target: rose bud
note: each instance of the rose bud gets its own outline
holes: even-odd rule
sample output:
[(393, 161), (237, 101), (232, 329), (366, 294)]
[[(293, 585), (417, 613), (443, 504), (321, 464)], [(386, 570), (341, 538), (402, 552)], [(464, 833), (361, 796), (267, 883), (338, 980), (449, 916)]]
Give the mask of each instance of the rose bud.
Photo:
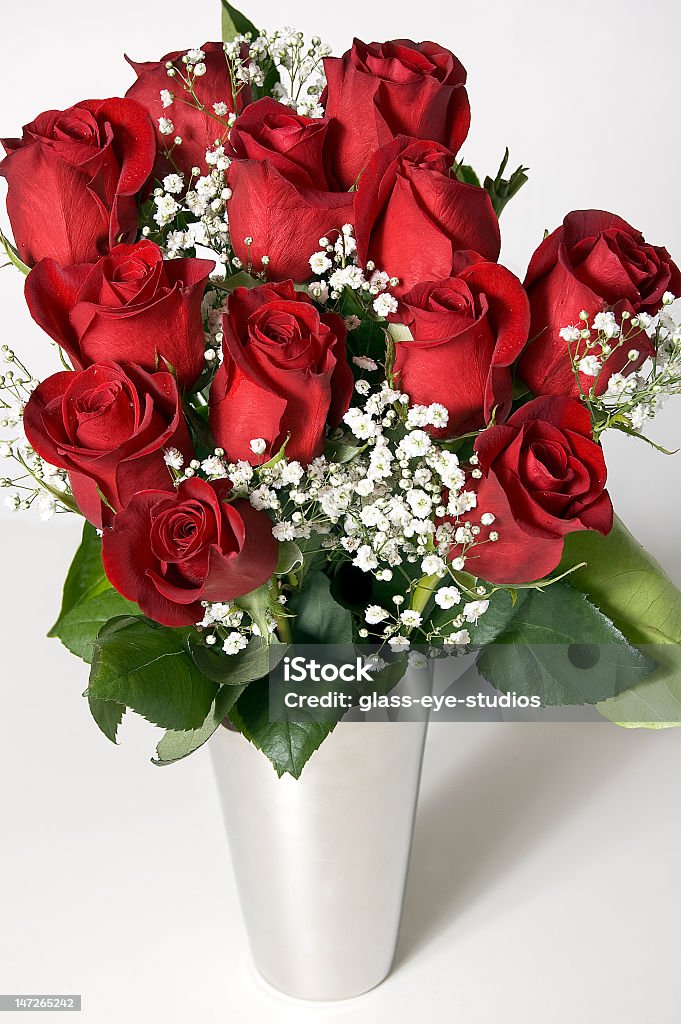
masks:
[[(531, 341), (519, 365), (519, 375), (533, 393), (579, 396), (579, 388), (571, 363), (568, 342), (561, 337), (560, 331), (571, 325), (583, 328), (579, 312), (586, 311), (591, 321), (598, 312), (613, 310), (618, 318), (622, 312), (655, 314), (661, 308), (664, 292), (681, 295), (681, 273), (665, 249), (648, 244), (641, 233), (616, 215), (602, 211), (588, 210), (568, 213), (562, 225), (542, 242), (531, 259), (525, 282), (532, 312)], [(641, 330), (628, 344), (618, 346), (616, 340), (597, 380), (596, 392), (602, 394), (614, 372), (628, 374), (639, 368), (653, 352), (651, 341)], [(578, 343), (578, 362), (586, 355), (598, 355), (600, 350), (582, 340), (573, 344), (573, 352)], [(584, 392), (590, 392), (595, 379), (582, 374), (580, 378)], [(632, 347), (639, 352), (639, 358), (630, 362), (629, 353)]]
[[(187, 76), (189, 70), (181, 59), (187, 51), (175, 51), (167, 54), (158, 61), (136, 62), (126, 58), (138, 77), (136, 82), (128, 89), (126, 96), (135, 100), (149, 113), (155, 129), (159, 154), (155, 175), (160, 178), (178, 169), (188, 178), (193, 167), (198, 166), (207, 174), (206, 151), (213, 148), (217, 139), (225, 139), (228, 116), (235, 111), (233, 92), (227, 60), (222, 42), (206, 42), (201, 49), (204, 55), (199, 62), (205, 66), (205, 73), (200, 76), (192, 76), (194, 93), (202, 109), (198, 109), (180, 78)], [(249, 87), (242, 87), (239, 92), (238, 105), (240, 109), (250, 101)], [(172, 131), (165, 134), (159, 129), (161, 118), (172, 123)], [(225, 105), (226, 111), (218, 120), (214, 107), (216, 103)], [(169, 77), (166, 65), (170, 61), (179, 72)], [(166, 149), (172, 149), (172, 163), (162, 155)], [(182, 141), (178, 146), (173, 143), (178, 136)]]
[(0, 173), (8, 182), (7, 209), (19, 256), (30, 267), (45, 256), (63, 265), (95, 261), (118, 241), (134, 241), (138, 224), (137, 198), (152, 171), (156, 153), (153, 127), (144, 109), (133, 101), (124, 99), (86, 100), (64, 111), (47, 111), (23, 128), (22, 139), (3, 139), (2, 143), (8, 155), (0, 162)]
[(311, 277), (310, 258), (319, 248), (319, 238), (339, 232), (343, 225), (353, 222), (353, 195), (345, 191), (332, 191), (328, 182), (322, 153), (328, 124), (323, 121), (302, 116), (270, 99), (264, 99), (248, 107), (235, 123), (230, 137), (232, 162), (228, 172), (228, 184), (232, 191), (228, 206), (230, 233), (235, 253), (245, 266), (252, 266), (257, 270), (266, 269), (268, 279), (305, 281)]
[[(235, 289), (229, 297), (227, 313), (223, 317), (223, 361), (212, 385), (210, 397), (210, 426), (217, 444), (224, 448), (230, 460), (264, 461), (276, 454), (287, 440), (286, 456), (306, 464), (323, 452), (326, 425), (337, 426), (349, 406), (353, 389), (353, 376), (345, 354), (346, 329), (342, 319), (334, 314), (320, 315), (311, 300), (303, 293), (296, 292), (292, 281), (277, 284)], [(265, 439), (266, 450), (261, 459), (251, 450), (250, 441), (257, 438)]]
[(109, 522), (113, 511), (119, 511), (137, 491), (151, 488), (173, 490), (172, 478), (164, 461), (164, 450), (175, 448), (189, 461), (194, 455), (182, 411), (176, 381), (168, 372), (148, 373), (136, 365), (101, 362), (81, 371), (67, 371), (54, 374), (39, 385), (28, 401), (24, 416), (25, 431), (30, 444), (47, 462), (67, 471), (75, 499), (83, 515), (97, 527)]
[(346, 189), (351, 187), (376, 150), (399, 135), (439, 142), (455, 154), (464, 142), (470, 123), (470, 109), (465, 85), (467, 72), (450, 50), (431, 42), (416, 43), (408, 39), (366, 44), (355, 38), (352, 48), (341, 57), (329, 57), (324, 60), (327, 88), (322, 98), (330, 124), (331, 164), (339, 184)]
[(188, 258), (163, 261), (162, 251), (151, 241), (142, 241), (134, 245), (119, 245), (97, 263), (63, 267), (51, 260), (43, 260), (27, 277), (25, 289), (27, 302), (33, 319), (61, 346), (78, 369), (102, 360), (111, 359), (120, 362), (134, 362), (148, 370), (167, 368), (175, 374), (182, 389), (192, 387), (205, 365), (205, 346), (201, 307), (204, 289), (214, 265), (212, 261)]
[(500, 249), (499, 224), (488, 193), (483, 189), (460, 182), (452, 173), (453, 154), (438, 143), (416, 141), (399, 137), (377, 152), (360, 178), (355, 201), (355, 219), (358, 256), (363, 267), (369, 261), (400, 281), (393, 294), (402, 295), (419, 282), (448, 278), (452, 272), (455, 254), (462, 250), (472, 250), (488, 260), (497, 261)]
[[(605, 487), (607, 474), (602, 448), (593, 439), (590, 413), (578, 402), (570, 398), (552, 397), (532, 400), (515, 412), (505, 424), (492, 426), (479, 435), (474, 446), (482, 476), (475, 486), (478, 501), (475, 509), (457, 519), (457, 526), (464, 523), (479, 524), (485, 514), (494, 516), (493, 523), (484, 526), (466, 557), (466, 571), (490, 582), (504, 584), (523, 583), (545, 577), (557, 567), (561, 559), (565, 535), (575, 531), (592, 530), (606, 534), (612, 529), (613, 508)], [(451, 560), (462, 554), (462, 548), (455, 544), (448, 553)], [(498, 534), (498, 541), (488, 539), (491, 532)]]
[(173, 494), (158, 489), (138, 492), (114, 519), (112, 528), (104, 532), (102, 555), (106, 575), (112, 584), (123, 596), (137, 603), (146, 615), (164, 625), (176, 627), (198, 623), (205, 615), (201, 601), (229, 602), (249, 593), (267, 581), (276, 568), (279, 547), (272, 534), (272, 523), (268, 516), (242, 500), (230, 505), (225, 499), (230, 487), (195, 478), (184, 481)]
[(494, 416), (495, 422), (503, 420), (510, 410), (512, 399), (512, 366), (527, 341), (530, 317), (527, 297), (518, 279), (503, 266), (478, 259), (473, 253), (455, 256), (452, 276), (442, 281), (431, 281), (416, 285), (402, 297), (397, 312), (388, 317), (391, 322), (407, 325), (413, 339), (396, 343), (394, 371), (400, 389), (408, 394), (413, 404), (426, 405), (438, 403), (445, 407), (449, 415), (447, 426), (434, 432), (437, 437), (453, 437), (481, 428)]

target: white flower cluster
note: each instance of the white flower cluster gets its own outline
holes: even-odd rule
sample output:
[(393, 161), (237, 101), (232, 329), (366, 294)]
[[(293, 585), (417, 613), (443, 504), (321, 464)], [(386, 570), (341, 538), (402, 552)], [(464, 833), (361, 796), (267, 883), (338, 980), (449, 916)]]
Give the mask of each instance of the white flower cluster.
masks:
[[(191, 105), (213, 117), (220, 126), (228, 127), (230, 122), (222, 119), (228, 114), (229, 107), (226, 101), (214, 102), (212, 110), (206, 110), (196, 94), (196, 82), (206, 74), (205, 54), (203, 50), (196, 48), (185, 52), (179, 61), (168, 61), (165, 65), (170, 87), (159, 91), (163, 108), (169, 112), (158, 119), (158, 126), (160, 134), (168, 139), (163, 154), (173, 163), (173, 150), (184, 143), (181, 136), (177, 135), (172, 116), (172, 109), (176, 102)], [(226, 92), (225, 101), (229, 98)]]
[[(211, 277), (217, 283), (242, 269), (242, 263), (233, 253), (229, 235), (228, 204), (232, 194), (225, 180), (231, 160), (224, 150), (234, 121), (239, 92), (247, 85), (259, 89), (274, 76), (280, 80), (271, 89), (277, 99), (307, 116), (323, 116), (319, 100), (325, 84), (321, 63), (331, 50), (316, 37), (308, 44), (301, 32), (285, 29), (270, 34), (237, 36), (232, 42), (225, 44), (226, 100), (214, 103), (211, 109), (204, 107), (196, 93), (196, 81), (206, 73), (205, 52), (199, 49), (190, 50), (179, 59), (166, 65), (170, 88), (161, 90), (160, 97), (166, 113), (159, 119), (159, 131), (169, 140), (163, 152), (172, 165), (174, 151), (184, 143), (176, 133), (171, 111), (177, 103), (190, 104), (215, 120), (215, 142), (205, 153), (205, 167), (194, 166), (187, 176), (178, 170), (166, 175), (153, 191), (147, 221), (141, 233), (159, 244), (168, 258), (178, 258), (203, 249), (202, 255), (215, 257), (216, 265)], [(395, 300), (386, 296), (378, 313), (385, 315), (391, 311)], [(265, 274), (268, 258), (264, 255), (261, 268), (245, 268), (257, 276)], [(357, 287), (364, 278), (357, 268)]]
[(205, 354), (206, 363), (216, 366), (222, 361), (222, 344), (223, 340), (222, 323), (222, 317), (226, 307), (226, 294), (215, 289), (210, 289), (205, 292), (202, 302), (202, 316), (204, 327), (204, 337), (206, 345)]
[[(612, 311), (598, 313), (591, 323), (585, 310), (580, 315), (580, 325), (563, 328), (559, 334), (568, 344), (574, 371), (580, 384), (581, 397), (592, 413), (597, 436), (610, 426), (639, 434), (643, 425), (660, 410), (669, 396), (681, 393), (681, 324), (673, 316), (670, 308), (677, 298), (666, 292), (661, 310), (655, 317), (640, 312), (635, 317), (623, 310), (619, 322)], [(620, 348), (626, 356), (624, 372), (609, 373), (606, 388), (599, 385), (608, 359)], [(588, 391), (581, 383), (580, 375), (594, 380)], [(640, 366), (642, 353), (645, 357)]]
[(153, 221), (156, 226), (146, 225), (142, 232), (145, 237), (150, 237), (163, 248), (166, 256), (171, 259), (179, 257), (197, 248), (204, 248), (216, 256), (216, 267), (211, 276), (215, 280), (225, 279), (227, 265), (231, 265), (231, 253), (226, 205), (231, 193), (225, 182), (225, 173), (230, 163), (222, 143), (218, 138), (214, 146), (205, 153), (209, 171), (204, 175), (199, 167), (194, 167), (188, 179), (180, 172), (167, 175), (153, 193)]
[(74, 510), (66, 473), (42, 460), (29, 444), (23, 432), (23, 412), (29, 397), (38, 384), (12, 350), (5, 344), (0, 350), (1, 359), (4, 366), (0, 378), (0, 428), (4, 432), (0, 442), (0, 459), (4, 464), (0, 470), (0, 486), (5, 492), (4, 504), (13, 511), (24, 511), (31, 509), (38, 512), (43, 521), (49, 520), (55, 513)]
[[(471, 641), (466, 625), (485, 613), (491, 589), (477, 584), (464, 573), (469, 552), (477, 545), (497, 541), (493, 513), (476, 509), (477, 499), (469, 480), (479, 475), (474, 455), (469, 476), (456, 455), (431, 437), (425, 428), (446, 426), (448, 412), (439, 404), (409, 407), (408, 397), (385, 382), (374, 388), (364, 377), (355, 384), (360, 403), (346, 413), (343, 426), (330, 437), (327, 452), (304, 467), (281, 452), (263, 465), (226, 461), (222, 448), (201, 462), (194, 460), (184, 469), (179, 452), (166, 452), (166, 460), (179, 481), (200, 473), (211, 480), (230, 478), (234, 498), (248, 498), (255, 509), (268, 510), (274, 521), (273, 534), (279, 542), (302, 543), (309, 559), (320, 553), (329, 560), (345, 560), (385, 585), (405, 581), (391, 599), (395, 612), (369, 607), (366, 626), (382, 626), (370, 635), (397, 650), (408, 647), (414, 638), (460, 645)], [(423, 611), (433, 593), (440, 610), (454, 609), (437, 627), (424, 625)], [(250, 445), (256, 455), (264, 453), (265, 439), (255, 437)], [(447, 557), (455, 546), (456, 558)]]
[[(343, 291), (347, 289), (356, 293), (362, 314), (370, 312), (383, 319), (398, 309), (397, 299), (389, 293), (388, 288), (394, 287), (399, 283), (397, 278), (390, 278), (386, 272), (377, 269), (371, 260), (366, 264), (366, 273), (357, 263), (354, 227), (346, 223), (333, 239), (325, 236), (319, 239), (320, 250), (312, 255), (309, 261), (312, 272), (319, 278), (308, 285), (308, 292), (313, 299), (321, 304), (340, 298)], [(359, 326), (360, 317), (352, 317), (355, 322), (348, 327)]]
[[(205, 610), (203, 620), (197, 624), (198, 628), (205, 631), (204, 640), (208, 647), (219, 648), (228, 656), (234, 656), (245, 650), (252, 638), (262, 636), (262, 631), (258, 625), (245, 610), (230, 603), (217, 603), (202, 602)], [(277, 618), (268, 611), (266, 613), (267, 631), (272, 634), (277, 630)], [(285, 603), (285, 597), (281, 594), (276, 600), (281, 604)]]
[(245, 85), (261, 88), (275, 73), (278, 79), (272, 90), (274, 97), (280, 102), (294, 109), (298, 114), (313, 117), (322, 117), (324, 112), (318, 101), (324, 88), (323, 59), (331, 53), (331, 48), (322, 43), (318, 36), (307, 42), (302, 32), (290, 28), (286, 28), (270, 33), (263, 33), (254, 38), (249, 34), (238, 36), (224, 47), (231, 70), (235, 97)]

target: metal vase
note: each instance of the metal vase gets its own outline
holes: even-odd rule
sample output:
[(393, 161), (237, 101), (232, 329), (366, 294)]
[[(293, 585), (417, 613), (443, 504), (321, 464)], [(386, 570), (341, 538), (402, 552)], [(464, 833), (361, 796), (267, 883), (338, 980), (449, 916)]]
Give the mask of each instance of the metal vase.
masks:
[(340, 1000), (359, 995), (380, 983), (390, 972), (396, 947), (411, 845), (427, 721), (342, 721), (307, 763), (298, 781), (285, 774), (280, 780), (265, 756), (237, 733), (221, 727), (210, 743), (242, 909), (255, 966), (268, 983), (285, 994), (307, 1000)]

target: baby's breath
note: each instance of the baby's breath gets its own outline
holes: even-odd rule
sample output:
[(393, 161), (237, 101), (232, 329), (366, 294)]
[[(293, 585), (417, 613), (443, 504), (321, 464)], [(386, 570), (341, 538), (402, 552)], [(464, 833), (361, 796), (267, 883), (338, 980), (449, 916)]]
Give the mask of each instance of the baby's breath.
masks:
[[(561, 330), (560, 335), (567, 345), (582, 400), (591, 411), (596, 437), (609, 427), (638, 435), (645, 423), (656, 415), (670, 396), (681, 394), (681, 324), (670, 308), (676, 300), (672, 293), (665, 293), (661, 310), (655, 317), (642, 313), (633, 316), (625, 311), (618, 319), (612, 311), (599, 312), (590, 323), (587, 313), (581, 313), (581, 326), (572, 325)], [(622, 369), (616, 372), (608, 372), (607, 361), (616, 354)], [(584, 378), (589, 382), (585, 387)]]
[(0, 487), (4, 492), (4, 505), (13, 511), (26, 511), (33, 508), (45, 522), (58, 513), (76, 510), (66, 473), (44, 461), (27, 441), (23, 428), (23, 416), (26, 403), (38, 384), (12, 349), (4, 344), (0, 349), (0, 439)]

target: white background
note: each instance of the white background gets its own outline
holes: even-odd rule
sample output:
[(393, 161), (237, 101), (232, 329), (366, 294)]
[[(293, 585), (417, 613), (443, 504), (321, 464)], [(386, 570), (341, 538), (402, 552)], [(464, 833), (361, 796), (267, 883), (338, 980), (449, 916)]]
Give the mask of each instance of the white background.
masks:
[[(481, 1022), (600, 1022), (668, 1024), (677, 1008), (681, 764), (679, 732), (635, 733), (604, 726), (439, 726), (431, 731), (397, 973), (383, 987), (353, 1003), (328, 1009), (294, 1004), (267, 991), (250, 969), (206, 752), (183, 765), (160, 772), (146, 763), (154, 744), (150, 728), (136, 722), (116, 749), (98, 735), (80, 695), (86, 684), (85, 667), (44, 636), (58, 608), (59, 588), (77, 540), (78, 524), (69, 518), (47, 525), (0, 511), (3, 639), (0, 693), (0, 992), (83, 992), (86, 1022), (276, 1020)], [(340, 53), (356, 33), (366, 40), (408, 35), (449, 44), (468, 68), (473, 124), (462, 155), (482, 172), (493, 172), (507, 143), (512, 162), (530, 165), (531, 181), (502, 216), (503, 262), (521, 275), (545, 228), (553, 229), (571, 208), (598, 207), (619, 213), (681, 260), (678, 46), (681, 12), (674, 0), (576, 0), (563, 6), (541, 0), (489, 0), (464, 4), (422, 2), (311, 4), (260, 0), (245, 12), (269, 28), (287, 22), (326, 39)], [(124, 92), (133, 77), (121, 54), (144, 60), (219, 37), (219, 14), (215, 0), (120, 0), (106, 7), (81, 0), (4, 2), (0, 135), (12, 136), (41, 110)], [(681, 536), (678, 529), (679, 463), (619, 435), (607, 444), (611, 493), (620, 515), (681, 585)], [(24, 310), (20, 274), (0, 272), (1, 333), (40, 377), (57, 368), (54, 354)], [(670, 404), (654, 427), (654, 437), (671, 448), (681, 445), (681, 404)]]

